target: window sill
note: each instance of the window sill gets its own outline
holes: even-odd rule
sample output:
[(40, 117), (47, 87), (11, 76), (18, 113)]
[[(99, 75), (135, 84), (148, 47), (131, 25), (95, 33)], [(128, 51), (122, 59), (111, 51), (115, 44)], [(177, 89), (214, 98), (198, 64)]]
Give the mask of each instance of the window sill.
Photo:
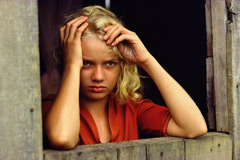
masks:
[(118, 142), (104, 144), (100, 144), (77, 146), (75, 149), (66, 151), (52, 150), (44, 150), (43, 155), (43, 160), (78, 159), (112, 159), (116, 160), (137, 159), (147, 160), (154, 159), (152, 160), (159, 159), (216, 159), (221, 160), (232, 159), (232, 138), (227, 134), (214, 132), (210, 132), (205, 135), (195, 139), (188, 139), (172, 137), (167, 137), (155, 138), (139, 140)]

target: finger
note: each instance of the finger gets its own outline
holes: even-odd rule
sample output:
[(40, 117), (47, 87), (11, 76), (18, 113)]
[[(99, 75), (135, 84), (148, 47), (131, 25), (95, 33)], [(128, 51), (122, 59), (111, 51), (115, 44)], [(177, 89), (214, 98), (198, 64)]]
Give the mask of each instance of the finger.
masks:
[(114, 25), (111, 29), (110, 28), (106, 34), (106, 38), (107, 37), (109, 38), (105, 39), (107, 44), (111, 44), (115, 38), (117, 38), (122, 32), (122, 27), (121, 26), (117, 24), (118, 25)]
[(76, 33), (74, 39), (79, 40), (81, 39), (81, 36), (84, 30), (88, 27), (88, 23), (86, 22), (80, 26), (76, 31)]
[(113, 46), (115, 46), (124, 41), (124, 40), (129, 41), (131, 37), (129, 36), (131, 35), (127, 35), (126, 34), (119, 36), (110, 44)]
[(85, 21), (86, 23), (87, 17), (82, 17), (78, 19), (78, 20), (71, 24), (71, 26), (69, 32), (69, 39), (73, 39), (75, 37), (75, 33), (78, 28), (81, 27), (81, 26)]
[(115, 24), (110, 26), (109, 26), (105, 28), (104, 29), (104, 30), (106, 33), (104, 37), (103, 38), (104, 40), (108, 40), (108, 39), (114, 30), (118, 27), (119, 27), (119, 24)]
[(118, 29), (114, 30), (110, 36), (109, 37), (107, 41), (107, 44), (116, 45), (115, 43), (117, 43), (117, 45), (120, 41), (127, 40), (127, 41), (131, 40), (131, 38), (132, 36), (130, 31), (125, 28), (121, 27)]
[(64, 26), (60, 28), (60, 39), (61, 45), (63, 45), (64, 39), (65, 26)]
[(112, 29), (113, 25), (109, 25), (111, 26), (108, 26), (104, 28), (103, 29), (104, 32), (107, 32), (111, 27)]
[[(112, 25), (110, 26), (108, 26), (104, 28), (103, 29), (104, 32), (107, 32), (114, 26)], [(105, 40), (107, 40), (109, 37), (110, 36), (106, 33), (105, 34), (103, 38)]]
[(67, 38), (68, 40), (70, 28), (72, 24), (73, 23), (77, 21), (79, 19), (83, 17), (81, 16), (79, 17), (74, 19), (68, 22), (65, 26), (64, 38), (64, 42), (66, 42)]

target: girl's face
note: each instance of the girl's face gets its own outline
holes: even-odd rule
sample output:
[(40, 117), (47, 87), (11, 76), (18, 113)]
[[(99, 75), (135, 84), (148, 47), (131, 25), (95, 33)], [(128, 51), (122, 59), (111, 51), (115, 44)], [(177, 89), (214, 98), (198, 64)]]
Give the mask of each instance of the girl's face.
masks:
[(115, 54), (109, 51), (109, 46), (105, 45), (107, 44), (94, 36), (93, 36), (86, 38), (82, 38), (82, 46), (83, 62), (83, 66), (80, 73), (80, 93), (82, 98), (93, 101), (101, 100), (107, 98), (108, 98), (109, 93), (113, 92), (112, 91), (115, 87), (119, 76), (120, 68), (120, 64), (119, 57)]

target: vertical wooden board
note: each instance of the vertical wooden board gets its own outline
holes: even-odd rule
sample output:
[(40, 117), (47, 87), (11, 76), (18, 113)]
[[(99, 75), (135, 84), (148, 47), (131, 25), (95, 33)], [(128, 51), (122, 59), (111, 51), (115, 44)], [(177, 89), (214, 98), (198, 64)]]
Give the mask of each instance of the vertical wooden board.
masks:
[(185, 151), (186, 151), (185, 155), (186, 155), (185, 159), (194, 160), (214, 160), (212, 159), (221, 160), (231, 160), (232, 158), (232, 139), (229, 135), (221, 134), (222, 133), (215, 135), (212, 136), (208, 134), (202, 137), (195, 139), (189, 140), (191, 139), (185, 139)]
[(213, 63), (214, 69), (214, 83), (216, 106), (216, 127), (217, 131), (229, 132), (228, 121), (228, 115), (227, 94), (227, 67), (226, 63), (227, 59), (226, 54), (226, 19), (227, 21), (226, 15), (227, 17), (226, 8), (226, 4), (225, 0), (212, 0), (211, 3), (212, 19), (212, 23), (213, 45), (213, 59), (214, 65)]
[(233, 135), (233, 159), (238, 160), (236, 159), (240, 159), (240, 105), (240, 88), (239, 90), (240, 84), (240, 15), (239, 17), (240, 9), (240, 2), (236, 0), (228, 1), (228, 3), (230, 7), (229, 14), (230, 23), (228, 25), (228, 42), (227, 44), (229, 49), (228, 54), (228, 66), (229, 70), (228, 75), (228, 85), (229, 83), (228, 92), (229, 106), (230, 130), (230, 134)]
[(215, 120), (216, 122), (215, 115), (215, 106), (213, 104), (213, 59), (212, 57), (208, 57), (206, 60), (206, 71), (207, 69), (206, 74), (207, 74), (206, 79), (206, 83), (207, 99), (207, 106), (208, 110), (207, 115), (208, 122), (208, 126), (210, 130), (214, 130), (216, 129), (216, 125)]
[(206, 0), (205, 6), (205, 10), (206, 24), (206, 30), (207, 46), (207, 56), (211, 57), (213, 56), (212, 49), (212, 24), (211, 9), (211, 4), (210, 0)]
[(8, 160), (9, 159), (25, 159), (32, 160), (42, 159), (42, 133), (41, 114), (40, 81), (39, 53), (38, 46), (38, 22), (37, 1), (35, 0), (30, 1), (28, 0), (14, 1), (10, 0), (1, 0), (0, 3), (0, 159)]

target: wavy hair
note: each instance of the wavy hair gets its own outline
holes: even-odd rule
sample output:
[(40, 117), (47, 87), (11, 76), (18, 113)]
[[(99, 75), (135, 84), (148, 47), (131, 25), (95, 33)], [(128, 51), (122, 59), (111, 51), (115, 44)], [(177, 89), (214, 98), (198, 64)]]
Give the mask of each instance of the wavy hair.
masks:
[[(137, 102), (142, 99), (141, 88), (140, 76), (138, 72), (138, 69), (136, 64), (131, 63), (124, 58), (119, 51), (117, 46), (112, 47), (111, 45), (110, 48), (111, 52), (118, 55), (120, 60), (120, 71), (116, 86), (114, 90), (115, 93), (118, 99), (121, 104), (125, 104), (129, 99), (129, 98)], [(82, 38), (86, 38), (91, 36), (95, 36), (104, 42), (103, 37), (106, 33), (103, 31), (103, 27), (104, 28), (111, 25), (118, 24), (124, 25), (122, 21), (118, 19), (116, 15), (107, 9), (100, 6), (89, 6), (77, 11), (77, 12), (66, 17), (66, 22), (67, 22), (71, 20), (80, 16), (87, 16), (88, 27), (87, 28), (82, 34)]]

